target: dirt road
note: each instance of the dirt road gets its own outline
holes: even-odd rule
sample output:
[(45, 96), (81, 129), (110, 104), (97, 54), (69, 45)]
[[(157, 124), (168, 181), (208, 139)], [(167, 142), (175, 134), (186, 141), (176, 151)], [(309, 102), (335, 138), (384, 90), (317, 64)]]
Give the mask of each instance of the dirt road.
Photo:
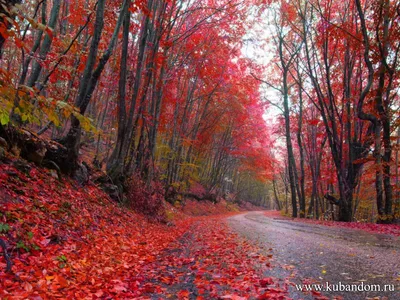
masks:
[[(336, 296), (341, 296), (345, 299), (365, 299), (377, 297), (376, 299), (400, 299), (400, 242), (399, 238), (381, 234), (373, 234), (358, 230), (330, 227), (319, 225), (296, 222), (287, 219), (268, 217), (262, 212), (252, 212), (228, 218), (228, 223), (232, 229), (247, 239), (258, 243), (265, 253), (272, 255), (273, 260), (272, 267), (265, 275), (282, 279), (282, 285), (285, 280), (297, 284), (323, 284), (326, 288), (326, 281), (330, 284), (355, 285), (359, 291), (364, 284), (363, 289), (376, 289), (377, 287), (365, 287), (365, 285), (379, 285), (382, 290), (388, 285), (394, 285), (395, 291), (383, 292), (335, 292), (330, 290), (341, 286), (330, 286), (322, 294), (332, 298)], [(293, 285), (290, 289), (290, 296), (295, 299), (314, 299), (319, 293), (306, 294), (298, 291)], [(386, 290), (392, 287), (387, 286)]]

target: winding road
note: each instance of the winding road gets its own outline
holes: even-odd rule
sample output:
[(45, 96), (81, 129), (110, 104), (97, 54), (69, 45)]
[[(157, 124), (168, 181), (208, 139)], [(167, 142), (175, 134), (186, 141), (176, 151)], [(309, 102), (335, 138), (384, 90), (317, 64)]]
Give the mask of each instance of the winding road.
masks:
[(361, 230), (340, 228), (293, 221), (278, 217), (267, 217), (264, 212), (251, 212), (230, 217), (227, 222), (233, 230), (243, 237), (257, 243), (272, 259), (272, 267), (264, 275), (281, 279), (282, 283), (290, 281), (289, 296), (295, 299), (311, 299), (318, 298), (318, 293), (304, 293), (297, 290), (295, 284), (331, 284), (356, 285), (359, 290), (361, 285), (379, 285), (380, 287), (390, 289), (394, 287), (395, 291), (345, 292), (336, 292), (328, 290), (335, 288), (331, 286), (321, 294), (333, 299), (400, 299), (400, 239), (389, 235), (381, 234), (372, 234)]

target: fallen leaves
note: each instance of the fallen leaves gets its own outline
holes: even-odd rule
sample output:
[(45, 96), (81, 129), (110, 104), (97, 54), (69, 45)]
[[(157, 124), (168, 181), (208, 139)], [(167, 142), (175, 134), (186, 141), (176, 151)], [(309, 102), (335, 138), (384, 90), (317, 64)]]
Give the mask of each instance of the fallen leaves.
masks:
[(272, 284), (274, 283), (272, 279), (273, 278), (271, 278), (267, 277), (269, 278), (264, 278), (260, 280), (260, 286), (263, 287), (267, 287), (267, 286)]
[[(263, 255), (260, 249), (231, 231), (225, 223), (223, 217), (206, 217), (176, 220), (176, 226), (169, 226), (148, 222), (142, 217), (108, 200), (107, 196), (91, 183), (83, 188), (75, 186), (73, 182), (66, 179), (61, 183), (46, 170), (40, 170), (35, 167), (24, 173), (11, 166), (3, 166), (0, 170), (0, 184), (5, 187), (1, 210), (7, 213), (0, 216), (0, 223), (7, 224), (7, 237), (14, 263), (13, 274), (4, 273), (5, 262), (0, 259), (0, 298), (10, 297), (46, 299), (53, 298), (94, 299), (140, 299), (168, 295), (182, 299), (226, 299), (239, 300), (251, 298), (258, 299), (286, 299), (287, 287), (265, 274), (270, 266), (271, 254)], [(285, 266), (291, 270), (295, 266)]]
[(389, 235), (396, 236), (400, 236), (400, 225), (396, 224), (377, 224), (373, 223), (351, 222), (328, 221), (322, 220), (317, 220), (294, 218), (296, 219), (280, 216), (278, 212), (273, 211), (271, 212), (265, 212), (265, 216), (283, 219), (290, 219), (297, 222), (307, 223), (320, 225), (330, 227), (338, 227), (343, 228), (360, 230), (372, 233), (384, 234)]
[(264, 277), (263, 273), (268, 271), (267, 265), (269, 258), (261, 254), (260, 248), (240, 238), (228, 228), (222, 217), (205, 217), (198, 220), (182, 238), (171, 246), (152, 264), (147, 266), (144, 272), (147, 281), (156, 285), (161, 292), (151, 292), (148, 297), (156, 298), (171, 294), (177, 295), (179, 299), (195, 298), (200, 299), (255, 299), (259, 297), (263, 299), (284, 299), (288, 289), (281, 287), (276, 279), (269, 277)]
[(0, 210), (5, 213), (0, 214), (0, 223), (7, 224), (9, 228), (6, 236), (2, 237), (7, 240), (14, 265), (12, 274), (5, 274), (5, 261), (1, 255), (0, 262), (0, 299), (10, 297), (47, 299), (56, 297), (81, 299), (88, 298), (113, 298), (117, 295), (127, 298), (135, 298), (149, 291), (157, 291), (150, 285), (144, 285), (145, 279), (135, 280), (131, 278), (138, 278), (146, 266), (153, 263), (158, 255), (173, 241), (184, 233), (190, 227), (191, 220), (176, 220), (177, 226), (170, 227), (147, 222), (144, 218), (114, 203), (98, 188), (91, 184), (82, 188), (75, 186), (75, 182), (65, 179), (62, 183), (52, 177), (49, 171), (32, 166), (28, 171), (22, 172), (10, 165), (0, 165), (0, 184), (3, 188), (1, 192)]
[(246, 297), (242, 297), (237, 295), (226, 295), (219, 297), (222, 299), (240, 300), (244, 300), (248, 299)]
[(181, 290), (183, 291), (178, 292), (178, 297), (180, 298), (184, 298), (189, 296), (190, 292), (186, 290)]

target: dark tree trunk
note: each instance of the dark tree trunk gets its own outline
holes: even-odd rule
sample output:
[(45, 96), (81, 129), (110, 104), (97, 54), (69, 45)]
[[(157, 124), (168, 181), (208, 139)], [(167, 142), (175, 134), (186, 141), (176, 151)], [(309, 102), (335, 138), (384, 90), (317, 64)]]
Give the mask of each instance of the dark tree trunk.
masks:
[[(61, 5), (61, 0), (54, 0), (49, 19), (48, 26), (54, 30), (57, 23)], [(36, 83), (40, 75), (42, 70), (42, 66), (41, 62), (35, 61), (34, 62), (32, 67), (32, 71), (27, 83), (28, 86), (33, 87)], [(40, 46), (39, 56), (40, 60), (44, 61), (47, 55), (50, 50), (52, 42), (52, 36), (46, 34), (42, 43)]]
[[(123, 37), (121, 54), (120, 71), (119, 87), (118, 92), (118, 128), (116, 145), (113, 152), (112, 156), (107, 167), (107, 172), (114, 182), (116, 181), (119, 174), (122, 174), (124, 166), (123, 147), (125, 143), (127, 137), (126, 130), (127, 132), (126, 124), (127, 120), (126, 105), (125, 97), (126, 99), (126, 89), (127, 69), (128, 53), (130, 22), (130, 13), (129, 9), (125, 13), (123, 25)], [(129, 8), (130, 3), (130, 0), (126, 2)]]
[[(81, 115), (84, 115), (93, 93), (103, 70), (111, 55), (117, 39), (119, 30), (122, 24), (124, 18), (125, 12), (128, 8), (126, 0), (123, 2), (120, 14), (108, 47), (99, 60), (99, 61), (95, 69), (94, 67), (97, 56), (99, 44), (104, 25), (105, 0), (100, 0), (97, 2), (96, 17), (94, 28), (94, 33), (87, 61), (79, 89), (78, 95), (75, 101), (75, 106), (79, 108)], [(59, 141), (66, 146), (69, 152), (68, 156), (69, 162), (69, 167), (67, 172), (73, 174), (78, 167), (79, 148), (81, 135), (81, 128), (79, 120), (76, 117), (72, 116), (70, 130), (64, 138)]]
[(299, 149), (300, 155), (300, 164), (299, 195), (300, 213), (300, 217), (302, 218), (306, 217), (306, 209), (305, 188), (305, 181), (304, 158), (304, 153), (302, 137), (303, 123), (303, 98), (302, 91), (303, 87), (302, 80), (302, 76), (299, 69), (300, 67), (297, 61), (297, 70), (299, 90), (299, 111), (298, 122), (297, 141)]
[[(281, 66), (283, 72), (282, 77), (282, 91), (284, 112), (285, 126), (286, 148), (287, 148), (288, 162), (289, 179), (291, 195), (292, 211), (292, 217), (296, 218), (298, 214), (297, 209), (296, 192), (300, 189), (298, 189), (297, 174), (296, 164), (295, 162), (292, 143), (291, 136), (290, 120), (289, 97), (289, 90), (287, 81), (288, 77), (290, 62), (285, 62), (283, 50), (284, 48), (284, 41), (282, 36), (279, 36), (279, 42), (278, 47)], [(291, 61), (294, 57), (292, 53)]]
[(276, 183), (275, 174), (272, 181), (273, 185), (273, 187), (274, 197), (277, 209), (280, 210), (281, 210), (281, 207), (277, 191)]
[[(133, 90), (131, 98), (129, 111), (125, 118), (123, 127), (119, 125), (119, 133), (117, 137), (116, 145), (107, 164), (107, 172), (111, 178), (116, 179), (124, 176), (124, 175), (134, 159), (135, 139), (134, 117), (135, 115), (137, 101), (140, 94), (140, 88), (142, 84), (142, 77), (144, 66), (146, 59), (146, 53), (149, 36), (150, 20), (150, 16), (146, 14), (143, 17), (138, 40), (138, 50), (134, 84), (133, 85)], [(148, 10), (152, 12), (153, 0), (149, 0), (147, 6)]]

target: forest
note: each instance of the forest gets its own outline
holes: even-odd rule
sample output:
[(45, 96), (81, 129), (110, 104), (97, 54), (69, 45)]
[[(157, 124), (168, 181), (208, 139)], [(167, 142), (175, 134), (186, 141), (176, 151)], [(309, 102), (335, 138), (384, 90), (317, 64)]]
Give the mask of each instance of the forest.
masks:
[[(399, 101), (398, 96), (399, 4), (391, 1), (294, 1), (216, 1), (115, 1), (106, 5), (105, 1), (5, 1), (3, 7), (1, 77), (1, 126), (27, 127), (35, 134), (55, 140), (65, 147), (56, 153), (42, 149), (27, 150), (43, 153), (42, 158), (53, 162), (66, 174), (75, 174), (81, 167), (81, 154), (85, 152), (88, 162), (105, 171), (122, 194), (128, 179), (135, 177), (149, 186), (159, 183), (174, 195), (192, 193), (191, 188), (201, 188), (206, 196), (223, 196), (284, 209), (294, 217), (329, 218), (351, 221), (356, 218), (371, 221), (392, 222), (399, 215)], [(267, 125), (264, 119), (270, 108), (280, 111)], [(251, 42), (257, 55), (243, 55), (243, 47)]]
[(55, 163), (63, 174), (73, 175), (82, 169), (80, 154), (87, 154), (87, 162), (105, 171), (121, 193), (126, 190), (126, 182), (134, 177), (149, 186), (160, 182), (164, 188), (180, 194), (189, 193), (191, 185), (200, 189), (207, 195), (216, 197), (229, 194), (260, 204), (265, 202), (266, 180), (271, 177), (272, 171), (267, 130), (263, 117), (265, 104), (260, 99), (259, 82), (252, 77), (253, 62), (241, 56), (241, 40), (245, 34), (249, 13), (245, 3), (228, 1), (224, 3), (149, 1), (130, 1), (107, 3), (103, 1), (39, 1), (9, 6), (8, 18), (3, 24), (3, 32), (9, 35), (2, 49), (2, 97), (1, 118), (2, 126), (24, 126), (40, 137), (51, 138), (63, 146), (58, 152), (36, 148), (26, 152), (43, 152), (43, 159)]
[(283, 1), (271, 14), (272, 32), (271, 42), (275, 49), (274, 64), (269, 69), (270, 76), (263, 83), (276, 90), (281, 99), (278, 103), (271, 101), (282, 113), (280, 134), (285, 137), (285, 161), (282, 179), (285, 183), (286, 198), (289, 192), (293, 216), (313, 216), (317, 218), (322, 212), (341, 221), (363, 220), (390, 223), (399, 218), (399, 159), (398, 155), (400, 139), (398, 80), (400, 43), (398, 39), (399, 29), (400, 3), (388, 1), (357, 1), (298, 1), (290, 4)]
[[(0, 0), (0, 244), (3, 255), (0, 265), (3, 270), (0, 297), (65, 297), (98, 299), (132, 299), (170, 294), (182, 299), (245, 299), (250, 295), (263, 299), (285, 299), (288, 289), (279, 284), (272, 289), (275, 280), (260, 274), (244, 262), (253, 260), (256, 251), (249, 232), (243, 233), (247, 242), (238, 242), (229, 222), (247, 223), (238, 216), (197, 219), (199, 215), (214, 214), (236, 215), (243, 210), (277, 210), (261, 214), (269, 220), (304, 222), (305, 226), (331, 226), (348, 230), (354, 228), (375, 234), (399, 235), (400, 205), (399, 155), (400, 145), (400, 2), (387, 0), (67, 0)], [(195, 227), (200, 233), (192, 233), (193, 246), (203, 238), (208, 242), (197, 246), (215, 249), (216, 257), (225, 256), (227, 265), (235, 265), (235, 271), (222, 268), (224, 279), (203, 277), (195, 292), (189, 287), (178, 292), (171, 275), (154, 275), (151, 270), (168, 268), (166, 246), (181, 241)], [(175, 260), (174, 273), (183, 266), (193, 271), (211, 267), (193, 247)], [(102, 283), (84, 276), (90, 264), (102, 264), (106, 252), (119, 256), (123, 263), (116, 272), (113, 259), (108, 258), (98, 275)], [(89, 263), (71, 249), (88, 248), (86, 244), (107, 244), (101, 255), (90, 251)], [(125, 271), (133, 272), (135, 267), (136, 280), (115, 278), (112, 285), (102, 289), (108, 275), (128, 276)], [(218, 240), (224, 240), (237, 251), (236, 256), (218, 246)], [(272, 254), (256, 256), (258, 263), (268, 266)], [(45, 265), (58, 265), (54, 275), (43, 271)], [(215, 281), (235, 289), (231, 294), (216, 286)], [(18, 267), (22, 270), (19, 279), (9, 274)], [(248, 217), (258, 221), (261, 215), (249, 213)], [(36, 281), (30, 277), (34, 273), (41, 274)], [(55, 294), (45, 294), (45, 286)], [(213, 268), (222, 266), (215, 259)], [(141, 256), (140, 264), (132, 263)]]

